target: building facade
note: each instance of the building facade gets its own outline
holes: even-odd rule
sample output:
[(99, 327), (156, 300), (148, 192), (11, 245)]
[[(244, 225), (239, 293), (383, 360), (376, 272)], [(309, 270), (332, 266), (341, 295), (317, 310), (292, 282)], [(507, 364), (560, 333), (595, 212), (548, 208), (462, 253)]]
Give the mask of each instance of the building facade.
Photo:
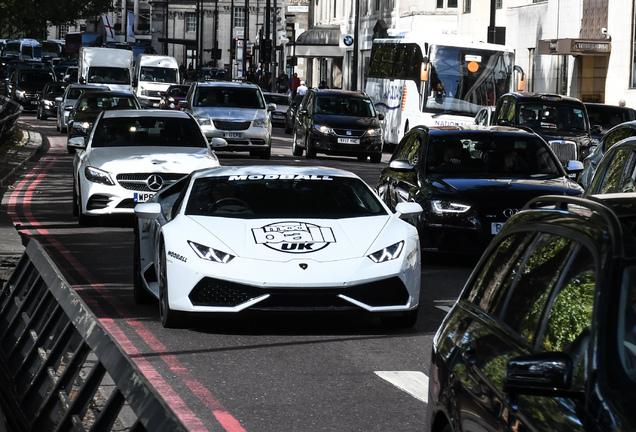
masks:
[(494, 41), (515, 49), (516, 62), (527, 74), (526, 90), (563, 94), (589, 101), (616, 104), (623, 98), (629, 106), (636, 107), (635, 42), (635, 1), (611, 0), (286, 0), (117, 0), (116, 22), (120, 29), (119, 38), (123, 40), (125, 9), (137, 14), (134, 40), (150, 44), (156, 52), (174, 56), (182, 65), (209, 66), (229, 69), (233, 78), (244, 78), (250, 68), (266, 72), (272, 76), (296, 73), (312, 87), (324, 83), (327, 87), (363, 90), (373, 39), (412, 30), (469, 37), (477, 41)]

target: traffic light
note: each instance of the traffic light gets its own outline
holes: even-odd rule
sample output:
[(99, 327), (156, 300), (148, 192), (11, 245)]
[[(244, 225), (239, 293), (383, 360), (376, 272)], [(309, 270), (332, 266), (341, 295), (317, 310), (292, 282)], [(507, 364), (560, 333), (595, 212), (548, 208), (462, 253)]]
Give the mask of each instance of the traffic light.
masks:
[(289, 41), (288, 44), (292, 44), (295, 43), (295, 23), (286, 23), (286, 33), (288, 41)]
[(261, 39), (261, 63), (270, 63), (272, 60), (272, 54), (271, 56), (272, 48), (272, 40), (270, 39)]

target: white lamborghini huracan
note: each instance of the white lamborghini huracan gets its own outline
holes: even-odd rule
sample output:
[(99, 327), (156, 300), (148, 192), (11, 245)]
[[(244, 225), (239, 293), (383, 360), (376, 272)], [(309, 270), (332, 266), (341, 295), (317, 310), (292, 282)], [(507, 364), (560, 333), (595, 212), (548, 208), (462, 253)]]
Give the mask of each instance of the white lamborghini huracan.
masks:
[(166, 327), (182, 326), (188, 313), (247, 312), (251, 310), (286, 311), (366, 311), (377, 314), (385, 325), (412, 326), (416, 323), (419, 301), (421, 261), (418, 235), (414, 226), (403, 219), (416, 218), (422, 210), (418, 203), (400, 203), (393, 214), (364, 181), (353, 173), (329, 168), (271, 166), (219, 167), (195, 171), (154, 196), (151, 201), (135, 206), (134, 296), (137, 303), (147, 303), (157, 297), (162, 324)]

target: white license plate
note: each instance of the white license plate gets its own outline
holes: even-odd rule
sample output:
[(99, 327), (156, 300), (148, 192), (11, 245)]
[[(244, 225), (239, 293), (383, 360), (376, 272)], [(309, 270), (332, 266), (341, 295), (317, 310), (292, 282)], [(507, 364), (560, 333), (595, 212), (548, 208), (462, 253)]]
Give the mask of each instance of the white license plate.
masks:
[(504, 222), (495, 222), (491, 223), (491, 232), (493, 235), (496, 234), (500, 231), (504, 224)]
[(242, 138), (243, 134), (242, 133), (234, 132), (225, 132), (227, 133), (223, 133), (223, 137), (226, 138)]
[(152, 198), (154, 195), (154, 193), (135, 193), (134, 196), (134, 202), (136, 202), (140, 203), (145, 202)]
[(32, 106), (33, 105), (37, 105), (38, 103), (38, 101), (31, 101)]
[(338, 143), (343, 144), (360, 144), (360, 140), (359, 139), (351, 138), (338, 138), (337, 141)]

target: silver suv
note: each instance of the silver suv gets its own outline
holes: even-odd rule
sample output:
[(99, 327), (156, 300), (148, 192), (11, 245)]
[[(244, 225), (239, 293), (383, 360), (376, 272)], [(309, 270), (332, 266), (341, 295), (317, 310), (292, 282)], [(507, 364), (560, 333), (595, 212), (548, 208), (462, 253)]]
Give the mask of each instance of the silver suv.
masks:
[(275, 105), (266, 103), (261, 89), (257, 85), (232, 82), (214, 81), (210, 82), (196, 82), (191, 85), (185, 100), (178, 103), (184, 110), (191, 113), (198, 121), (206, 137), (210, 140), (215, 137), (224, 138), (229, 144), (221, 150), (238, 151), (249, 151), (251, 156), (258, 156), (263, 159), (269, 159), (271, 154), (271, 141), (272, 127), (269, 112), (275, 110)]

